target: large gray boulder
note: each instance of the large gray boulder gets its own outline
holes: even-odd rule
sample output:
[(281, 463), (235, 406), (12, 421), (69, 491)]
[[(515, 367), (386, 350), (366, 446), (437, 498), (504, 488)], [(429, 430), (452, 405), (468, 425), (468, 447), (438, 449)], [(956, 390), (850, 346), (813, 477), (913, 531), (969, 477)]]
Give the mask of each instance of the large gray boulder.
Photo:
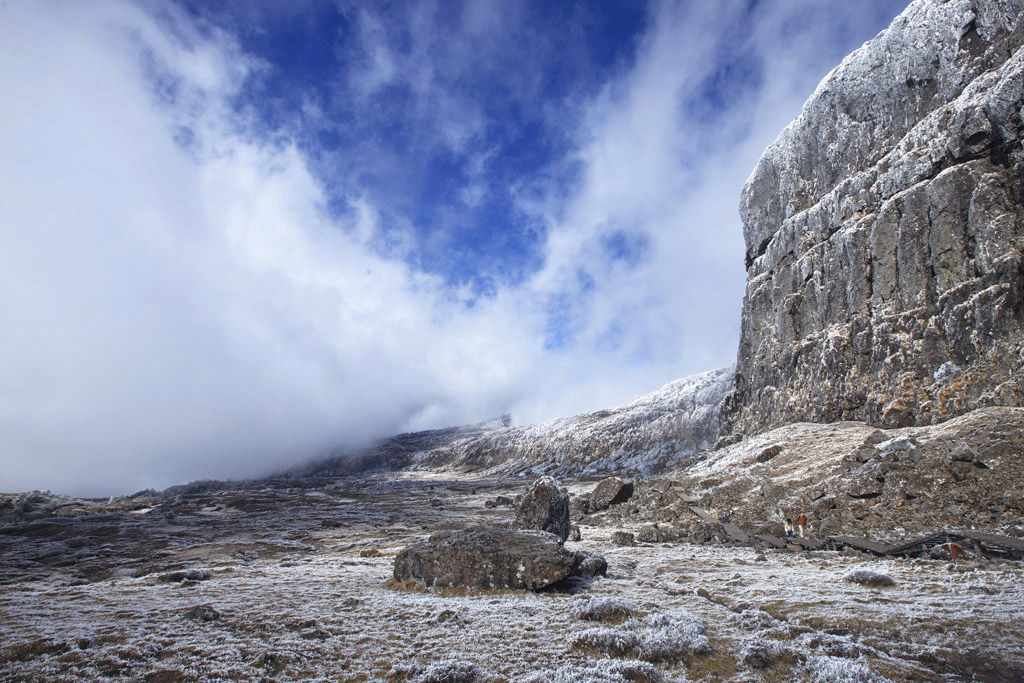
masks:
[(616, 477), (609, 477), (598, 483), (590, 497), (590, 505), (592, 509), (598, 511), (606, 509), (612, 505), (627, 501), (633, 495), (634, 487), (633, 482), (626, 482)]
[(916, 0), (879, 35), (852, 54), (824, 79), (796, 119), (765, 152), (742, 191), (740, 209), (746, 245), (747, 283), (734, 388), (723, 406), (724, 433), (755, 433), (787, 423), (862, 420), (884, 427), (934, 424), (984, 406), (1024, 406), (1024, 162), (1024, 51), (1024, 0)]
[(448, 530), (432, 534), (429, 539), (405, 548), (395, 557), (394, 578), (400, 581), (415, 580), (432, 587), (452, 587), (457, 586), (490, 589), (504, 588), (537, 590), (566, 579), (586, 559), (565, 549), (560, 539), (552, 533), (537, 530), (525, 531), (479, 526), (464, 530)]
[(519, 504), (512, 524), (512, 528), (525, 530), (534, 529), (552, 532), (563, 542), (569, 537), (571, 525), (568, 493), (551, 477), (545, 476), (536, 480), (528, 490)]

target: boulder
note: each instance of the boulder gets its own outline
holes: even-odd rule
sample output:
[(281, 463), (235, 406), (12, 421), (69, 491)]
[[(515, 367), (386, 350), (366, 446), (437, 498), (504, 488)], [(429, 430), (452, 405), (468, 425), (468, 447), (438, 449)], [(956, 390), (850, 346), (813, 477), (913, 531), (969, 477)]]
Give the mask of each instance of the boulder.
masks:
[(525, 530), (534, 529), (552, 532), (563, 542), (569, 537), (571, 525), (569, 511), (569, 495), (552, 477), (545, 476), (536, 480), (525, 494), (518, 507), (511, 528)]
[(664, 539), (660, 527), (656, 524), (647, 524), (640, 529), (637, 535), (637, 540), (642, 543), (661, 543)]
[(593, 510), (602, 510), (606, 509), (612, 505), (627, 501), (633, 494), (634, 487), (632, 482), (626, 482), (616, 477), (610, 477), (601, 481), (594, 490), (590, 497), (590, 505)]
[(411, 545), (400, 552), (395, 560), (394, 578), (399, 581), (416, 580), (428, 586), (443, 587), (459, 586), (490, 589), (504, 588), (538, 590), (567, 578), (585, 559), (565, 549), (560, 539), (552, 533), (538, 530), (516, 530), (479, 526), (463, 530), (448, 530), (435, 533), (427, 540)]

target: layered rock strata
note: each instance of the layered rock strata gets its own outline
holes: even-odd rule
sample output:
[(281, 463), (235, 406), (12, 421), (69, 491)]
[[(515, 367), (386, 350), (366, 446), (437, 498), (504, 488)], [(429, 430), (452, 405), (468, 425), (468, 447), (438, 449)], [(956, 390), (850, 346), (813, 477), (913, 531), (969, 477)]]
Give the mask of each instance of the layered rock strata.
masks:
[(765, 152), (743, 190), (741, 200), (748, 274), (735, 385), (722, 410), (727, 433), (752, 433), (798, 421), (862, 420), (888, 427), (937, 423), (983, 406), (1024, 405), (1024, 149), (1022, 143), (1024, 109), (1024, 0), (917, 0), (891, 26), (854, 53), (823, 80), (798, 117)]

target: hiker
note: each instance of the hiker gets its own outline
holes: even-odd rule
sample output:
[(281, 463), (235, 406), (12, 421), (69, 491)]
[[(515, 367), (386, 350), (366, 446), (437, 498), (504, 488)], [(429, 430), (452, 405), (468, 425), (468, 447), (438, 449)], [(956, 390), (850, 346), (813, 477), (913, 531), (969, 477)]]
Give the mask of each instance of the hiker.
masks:
[(803, 539), (804, 535), (805, 527), (807, 523), (807, 519), (805, 514), (801, 512), (795, 519), (795, 524), (799, 533), (800, 538)]
[(785, 520), (784, 525), (785, 534), (786, 538), (792, 538), (794, 534), (794, 528), (792, 519), (787, 517)]

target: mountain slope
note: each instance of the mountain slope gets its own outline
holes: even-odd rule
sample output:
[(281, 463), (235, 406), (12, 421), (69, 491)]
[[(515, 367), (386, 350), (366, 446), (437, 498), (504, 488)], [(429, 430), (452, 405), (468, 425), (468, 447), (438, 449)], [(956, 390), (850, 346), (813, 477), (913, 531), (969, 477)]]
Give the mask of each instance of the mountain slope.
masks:
[(722, 401), (732, 385), (732, 367), (681, 378), (618, 408), (562, 418), (539, 424), (511, 427), (506, 418), (470, 426), (400, 435), (383, 441), (355, 456), (348, 455), (322, 462), (300, 472), (304, 476), (339, 474), (368, 467), (431, 469), (442, 471), (468, 471), (498, 474), (551, 474), (562, 477), (609, 472), (646, 475), (680, 462), (715, 443), (720, 430), (719, 412)]

